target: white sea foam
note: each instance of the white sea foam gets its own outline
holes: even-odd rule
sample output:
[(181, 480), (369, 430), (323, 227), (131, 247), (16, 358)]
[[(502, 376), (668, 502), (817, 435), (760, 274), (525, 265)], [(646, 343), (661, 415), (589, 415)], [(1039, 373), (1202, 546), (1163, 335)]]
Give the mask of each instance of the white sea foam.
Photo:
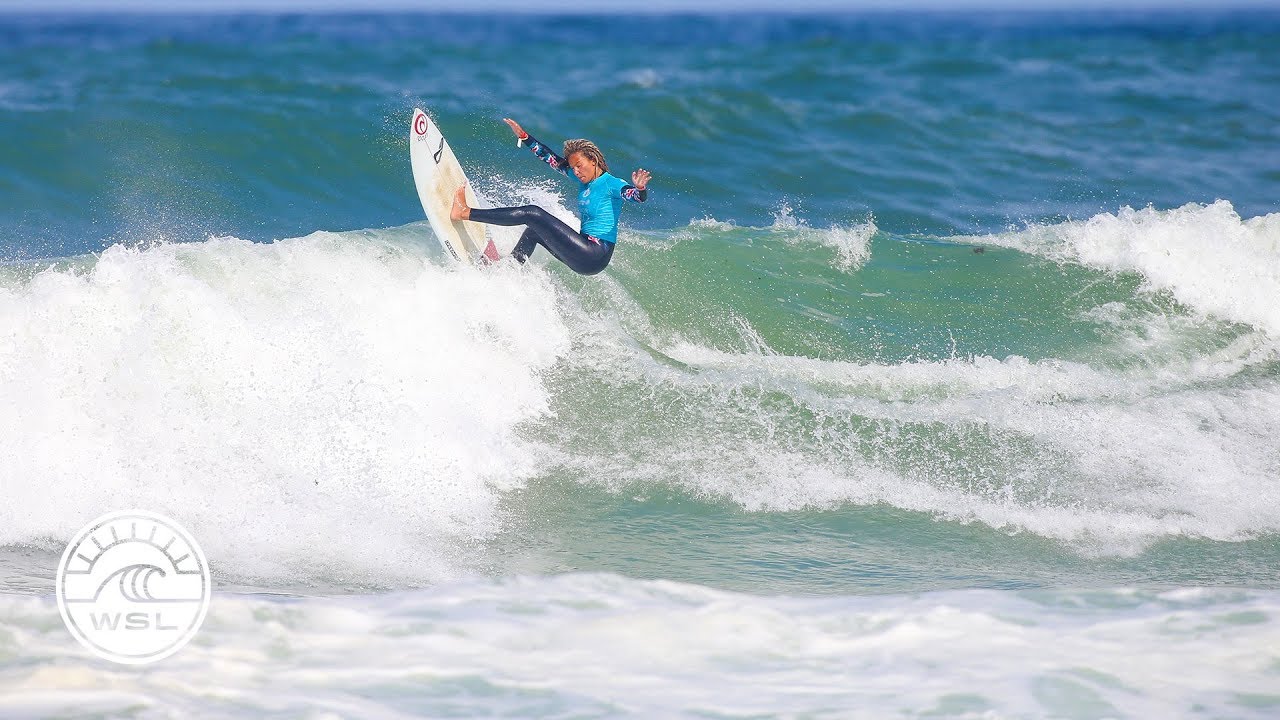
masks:
[(663, 80), (662, 76), (654, 68), (648, 67), (629, 70), (622, 75), (631, 84), (644, 89), (651, 89), (662, 84)]
[(1020, 231), (963, 240), (967, 242), (979, 242), (1013, 248), (1059, 260), (1076, 262), (1103, 270), (1140, 273), (1151, 290), (1168, 292), (1178, 301), (1202, 313), (1252, 326), (1280, 338), (1280, 213), (1242, 220), (1229, 201), (1219, 200), (1209, 205), (1189, 204), (1170, 210), (1124, 208), (1116, 214), (1100, 214), (1086, 221), (1037, 226)]
[(796, 242), (816, 243), (835, 250), (836, 255), (831, 266), (844, 272), (858, 271), (871, 257), (871, 240), (878, 231), (873, 218), (869, 217), (866, 221), (845, 227), (833, 225), (825, 229), (814, 228), (797, 216), (791, 206), (783, 203), (775, 214), (771, 229)]
[(105, 510), (140, 507), (169, 515), (192, 528), (222, 572), (239, 577), (326, 577), (360, 581), (439, 577), (458, 565), (450, 548), (496, 530), (498, 493), (530, 477), (536, 464), (512, 429), (548, 411), (548, 394), (539, 374), (569, 347), (554, 290), (545, 274), (504, 266), (482, 273), (435, 265), (421, 246), (319, 232), (304, 238), (259, 245), (230, 238), (138, 250), (112, 246), (85, 272), (50, 269), (0, 290), (0, 394), (6, 399), (0, 410), (0, 488), (0, 544), (61, 540)]
[(888, 596), (804, 598), (753, 596), (670, 582), (643, 582), (610, 575), (574, 575), (459, 584), (378, 596), (281, 600), (218, 594), (196, 639), (171, 658), (141, 669), (104, 665), (65, 634), (52, 599), (0, 595), (0, 654), (19, 652), (25, 661), (0, 676), (0, 713), (6, 717), (42, 717), (67, 714), (250, 717), (413, 717), (446, 713), (470, 716), (750, 717), (1161, 718), (1201, 715), (1249, 720), (1273, 717), (1280, 700), (1274, 681), (1280, 643), (1280, 597), (1275, 592), (1216, 590), (967, 591)]
[(701, 218), (693, 219), (689, 221), (688, 226), (692, 228), (700, 228), (724, 231), (730, 230), (737, 227), (734, 223), (726, 221), (722, 221), (709, 216)]
[(774, 215), (772, 224), (764, 228), (742, 227), (731, 221), (720, 220), (709, 216), (690, 220), (686, 229), (676, 231), (671, 237), (677, 241), (702, 239), (705, 233), (728, 233), (736, 231), (743, 231), (753, 236), (762, 233), (769, 237), (775, 237), (792, 246), (817, 245), (835, 252), (829, 263), (835, 269), (848, 273), (859, 270), (871, 257), (871, 240), (879, 230), (870, 216), (866, 221), (846, 226), (832, 225), (826, 228), (815, 228), (799, 217), (789, 205), (783, 203)]
[[(1166, 537), (1185, 536), (1237, 541), (1280, 531), (1280, 505), (1256, 501), (1280, 493), (1280, 448), (1270, 439), (1280, 435), (1280, 388), (1274, 382), (1236, 383), (1230, 380), (1252, 366), (1277, 360), (1277, 343), (1261, 333), (1247, 334), (1219, 351), (1178, 353), (1166, 347), (1165, 357), (1124, 369), (1057, 360), (978, 357), (890, 364), (826, 360), (778, 354), (744, 319), (738, 318), (741, 343), (727, 351), (688, 341), (657, 342), (641, 324), (616, 322), (640, 313), (617, 294), (613, 314), (573, 322), (583, 364), (617, 385), (648, 388), (644, 406), (673, 408), (665, 422), (629, 423), (624, 410), (615, 421), (626, 429), (614, 453), (568, 454), (559, 461), (588, 469), (582, 475), (609, 486), (627, 482), (670, 482), (698, 494), (728, 499), (753, 512), (884, 503), (941, 517), (1062, 540), (1088, 554), (1130, 554)], [(636, 332), (656, 345), (659, 354), (621, 339)]]

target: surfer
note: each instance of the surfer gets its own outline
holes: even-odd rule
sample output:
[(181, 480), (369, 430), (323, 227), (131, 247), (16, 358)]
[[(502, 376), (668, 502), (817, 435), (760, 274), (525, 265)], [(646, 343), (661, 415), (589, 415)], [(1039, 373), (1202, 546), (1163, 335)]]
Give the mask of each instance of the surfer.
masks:
[(511, 254), (517, 261), (524, 263), (537, 245), (542, 244), (556, 258), (579, 274), (590, 275), (601, 272), (610, 262), (616, 240), (618, 220), (623, 200), (643, 203), (647, 198), (647, 184), (652, 175), (640, 168), (631, 174), (631, 184), (610, 174), (604, 156), (595, 144), (583, 138), (564, 142), (564, 157), (558, 156), (509, 117), (506, 121), (518, 139), (518, 146), (527, 143), (533, 154), (567, 177), (571, 171), (580, 184), (578, 200), (582, 231), (578, 232), (542, 208), (534, 205), (486, 209), (467, 207), (463, 186), (457, 190), (450, 215), (452, 220), (466, 220), (506, 226), (527, 225)]

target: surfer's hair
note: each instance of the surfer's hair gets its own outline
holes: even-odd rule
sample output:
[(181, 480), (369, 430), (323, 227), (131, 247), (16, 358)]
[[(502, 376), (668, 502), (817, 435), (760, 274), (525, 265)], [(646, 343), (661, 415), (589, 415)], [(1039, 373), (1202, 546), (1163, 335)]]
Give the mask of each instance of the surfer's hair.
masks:
[(564, 142), (564, 156), (567, 160), (575, 153), (581, 153), (589, 160), (595, 162), (604, 172), (608, 172), (608, 166), (602, 153), (596, 145), (589, 140), (583, 139), (571, 139)]

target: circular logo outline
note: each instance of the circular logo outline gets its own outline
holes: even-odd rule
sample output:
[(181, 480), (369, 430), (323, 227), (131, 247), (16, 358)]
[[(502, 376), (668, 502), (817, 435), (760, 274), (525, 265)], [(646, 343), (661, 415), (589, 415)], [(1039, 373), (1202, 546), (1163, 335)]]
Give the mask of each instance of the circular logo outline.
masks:
[(417, 135), (424, 136), (428, 133), (429, 125), (426, 114), (419, 114), (414, 121), (414, 130)]
[[(78, 531), (63, 553), (56, 575), (56, 597), (60, 613), (69, 633), (94, 654), (109, 661), (132, 665), (148, 664), (170, 656), (187, 644), (200, 629), (207, 615), (212, 593), (212, 580), (207, 558), (192, 534), (174, 520), (158, 513), (137, 509), (109, 512), (92, 521)], [(129, 643), (100, 643), (79, 624), (85, 619), (69, 607), (69, 603), (86, 605), (90, 614), (109, 584), (113, 586), (118, 575), (124, 602), (144, 606), (151, 604), (200, 603), (195, 613), (186, 612), (186, 626), (160, 627), (161, 613), (156, 611), (156, 630), (182, 630), (176, 638), (163, 643), (151, 643), (141, 652), (131, 652), (112, 645)], [(168, 560), (169, 569), (137, 563), (113, 570), (96, 590), (92, 599), (67, 597), (69, 575), (92, 577), (97, 563), (111, 548), (128, 543), (145, 544), (161, 552)], [(170, 569), (176, 575), (187, 576), (200, 575), (200, 598), (155, 598), (149, 584), (153, 576), (168, 577)], [(125, 621), (125, 630), (136, 634), (119, 636), (131, 641), (148, 628), (135, 625), (146, 614), (130, 613)], [(120, 538), (121, 521), (129, 521), (129, 536)], [(150, 531), (143, 536), (138, 533), (139, 521), (150, 524)], [(110, 629), (116, 631), (122, 619), (122, 613), (118, 612)], [(105, 614), (100, 618), (91, 618), (94, 624), (107, 623)], [(193, 563), (197, 566), (194, 570), (184, 570), (178, 566)], [(110, 532), (110, 538), (96, 536), (103, 529)], [(180, 556), (176, 558), (169, 551), (175, 546)], [(89, 569), (71, 569), (74, 562)], [(157, 537), (161, 527), (169, 534)], [(94, 547), (84, 547), (91, 540)], [(105, 566), (122, 564), (118, 561)], [(89, 580), (89, 588), (95, 580)]]

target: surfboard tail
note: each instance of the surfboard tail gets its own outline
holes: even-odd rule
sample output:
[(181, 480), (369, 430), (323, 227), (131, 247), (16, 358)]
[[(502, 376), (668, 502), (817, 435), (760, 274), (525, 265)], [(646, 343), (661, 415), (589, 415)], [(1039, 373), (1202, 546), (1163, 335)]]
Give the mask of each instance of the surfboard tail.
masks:
[(436, 123), (420, 108), (415, 108), (410, 127), (410, 160), (415, 186), (424, 211), (436, 236), (450, 255), (460, 262), (475, 264), (481, 254), (488, 256), (486, 244), (493, 245), (483, 224), (467, 221), (452, 221), (450, 211), (457, 188), (465, 186), (467, 201), (472, 207), (476, 206), (475, 194), (468, 182), (464, 171)]

